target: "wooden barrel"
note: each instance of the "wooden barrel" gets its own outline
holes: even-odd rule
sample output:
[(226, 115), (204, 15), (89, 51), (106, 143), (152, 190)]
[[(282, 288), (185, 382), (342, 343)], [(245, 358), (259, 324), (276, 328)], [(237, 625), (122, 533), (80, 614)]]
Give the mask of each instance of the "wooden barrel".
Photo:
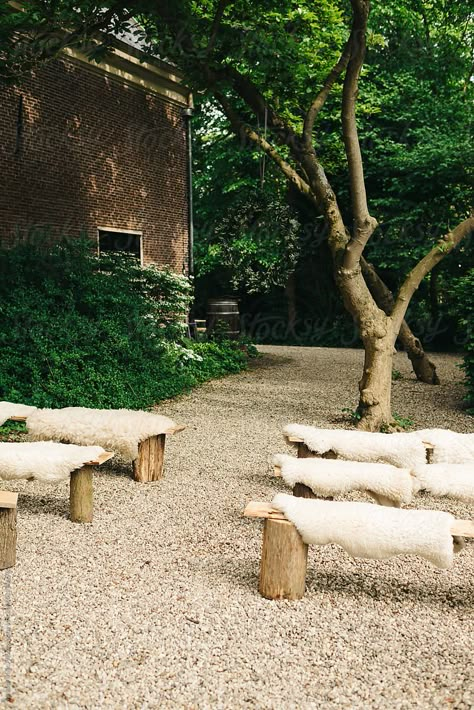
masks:
[(240, 332), (240, 318), (238, 302), (236, 299), (224, 298), (208, 300), (206, 325), (208, 334), (212, 334), (215, 330), (220, 333), (231, 339), (238, 339)]

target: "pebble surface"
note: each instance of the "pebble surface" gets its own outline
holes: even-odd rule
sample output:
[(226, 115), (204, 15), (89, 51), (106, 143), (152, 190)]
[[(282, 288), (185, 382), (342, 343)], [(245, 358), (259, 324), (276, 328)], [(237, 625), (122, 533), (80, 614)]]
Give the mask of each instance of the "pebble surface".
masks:
[[(300, 602), (271, 602), (260, 597), (257, 590), (262, 530), (261, 521), (242, 518), (241, 511), (249, 500), (269, 500), (285, 486), (271, 475), (269, 463), (274, 453), (289, 451), (280, 432), (289, 421), (325, 427), (349, 427), (341, 408), (355, 409), (363, 356), (361, 350), (267, 347), (249, 371), (204, 385), (189, 395), (161, 404), (158, 410), (188, 427), (167, 441), (165, 479), (153, 484), (135, 484), (129, 468), (112, 461), (95, 476), (95, 509), (93, 525), (79, 525), (68, 521), (68, 482), (50, 486), (29, 482), (5, 483), (4, 488), (19, 491), (17, 566), (2, 575), (3, 617), (0, 681), (3, 697), (10, 692), (10, 707), (41, 709), (111, 708), (317, 710), (329, 708), (474, 708), (474, 543), (467, 543), (450, 571), (442, 571), (413, 556), (380, 561), (352, 559), (338, 547), (310, 548), (306, 595)], [(433, 355), (443, 384), (433, 387), (416, 382), (406, 356), (397, 353), (394, 366), (403, 374), (393, 385), (393, 411), (413, 419), (417, 428), (443, 427), (472, 432), (474, 420), (462, 410), (463, 391), (457, 355)], [(415, 500), (418, 507), (444, 509), (462, 518), (474, 518), (474, 506), (421, 496)]]

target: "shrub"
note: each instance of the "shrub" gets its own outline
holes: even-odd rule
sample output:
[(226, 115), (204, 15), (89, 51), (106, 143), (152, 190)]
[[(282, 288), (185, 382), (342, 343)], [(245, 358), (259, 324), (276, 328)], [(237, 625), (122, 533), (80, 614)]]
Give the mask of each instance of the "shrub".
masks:
[(462, 366), (465, 372), (466, 376), (468, 412), (474, 415), (474, 269), (471, 269), (463, 278), (459, 279), (454, 288), (460, 332), (459, 336), (464, 345), (465, 356), (464, 361)]
[(105, 254), (98, 258), (86, 240), (69, 240), (48, 248), (36, 243), (20, 244), (13, 249), (0, 251), (0, 345), (2, 352), (0, 375), (0, 398), (45, 407), (73, 406), (146, 408), (160, 400), (174, 396), (207, 379), (245, 368), (245, 359), (235, 346), (206, 344), (205, 347), (186, 341), (184, 322), (191, 296), (191, 286), (185, 277), (152, 266), (143, 268), (129, 255)]

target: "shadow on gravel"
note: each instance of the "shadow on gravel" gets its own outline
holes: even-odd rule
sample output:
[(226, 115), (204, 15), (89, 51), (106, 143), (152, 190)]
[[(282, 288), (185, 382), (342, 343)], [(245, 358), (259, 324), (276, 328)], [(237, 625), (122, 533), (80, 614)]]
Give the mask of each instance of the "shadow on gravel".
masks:
[[(308, 569), (306, 595), (315, 595), (319, 594), (352, 597), (362, 595), (368, 598), (376, 600), (398, 602), (410, 602), (418, 604), (428, 605), (433, 608), (455, 608), (464, 607), (472, 608), (473, 591), (471, 586), (460, 587), (455, 585), (450, 589), (440, 589), (435, 585), (419, 584), (414, 578), (413, 582), (400, 581), (392, 577), (384, 583), (378, 578), (358, 572), (353, 574), (341, 573), (317, 573), (317, 571)], [(337, 597), (333, 603), (337, 604)]]
[(121, 460), (112, 459), (108, 462), (100, 467), (100, 474), (99, 472), (95, 475), (100, 475), (101, 479), (105, 474), (105, 476), (113, 478), (119, 477), (133, 479), (133, 475), (132, 464), (120, 461)]
[(65, 495), (64, 499), (51, 496), (37, 495), (29, 495), (31, 494), (21, 492), (19, 495), (19, 499), (20, 505), (18, 506), (21, 511), (26, 511), (35, 514), (41, 514), (54, 515), (60, 517), (69, 517), (69, 498), (67, 494)]

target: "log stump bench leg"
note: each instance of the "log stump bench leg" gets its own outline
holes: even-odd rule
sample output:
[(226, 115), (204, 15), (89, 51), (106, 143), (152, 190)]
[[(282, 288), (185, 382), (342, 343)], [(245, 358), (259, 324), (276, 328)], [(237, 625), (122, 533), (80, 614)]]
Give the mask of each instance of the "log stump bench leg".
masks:
[(93, 519), (93, 466), (86, 465), (72, 472), (70, 478), (70, 518), (73, 522), (84, 523), (91, 523)]
[(303, 597), (305, 589), (308, 547), (303, 541), (299, 533), (293, 524), (287, 520), (265, 519), (264, 526), (262, 553), (259, 586), (259, 591), (262, 596), (268, 599), (280, 599), (297, 600)]
[(314, 499), (317, 498), (310, 487), (302, 483), (294, 483), (293, 490), (293, 495), (297, 497), (308, 498)]
[(17, 522), (17, 502), (18, 494), (6, 491), (0, 492), (0, 570), (12, 568), (16, 563)]
[(321, 455), (317, 454), (310, 450), (304, 442), (300, 441), (297, 444), (297, 458), (316, 458), (333, 459), (337, 459), (337, 454), (331, 450)]
[(166, 436), (164, 433), (145, 440), (139, 444), (138, 458), (133, 463), (133, 467), (134, 479), (139, 482), (147, 482), (158, 481), (163, 477), (165, 442)]

